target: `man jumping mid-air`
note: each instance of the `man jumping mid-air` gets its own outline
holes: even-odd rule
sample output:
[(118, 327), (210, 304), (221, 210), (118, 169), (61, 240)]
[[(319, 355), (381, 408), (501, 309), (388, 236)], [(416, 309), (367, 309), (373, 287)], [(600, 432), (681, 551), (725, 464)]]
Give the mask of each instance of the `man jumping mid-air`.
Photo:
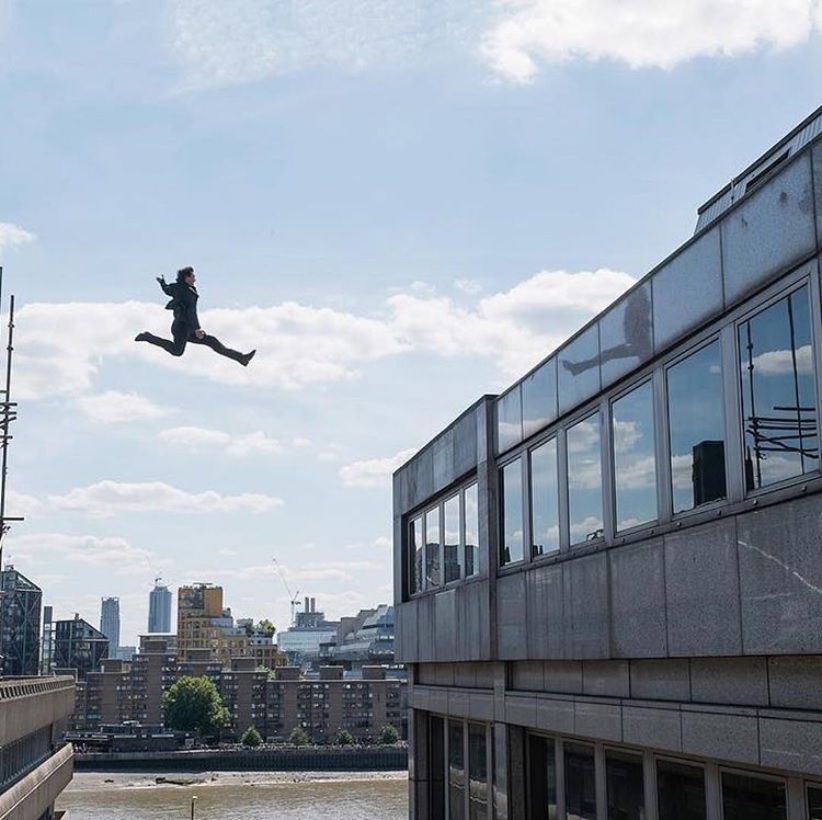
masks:
[(246, 367), (255, 354), (256, 349), (244, 354), (226, 347), (215, 337), (206, 333), (200, 326), (197, 314), (198, 293), (195, 287), (196, 276), (192, 267), (185, 267), (177, 272), (176, 282), (168, 285), (162, 275), (157, 280), (165, 294), (171, 297), (171, 301), (166, 305), (167, 309), (173, 310), (173, 321), (171, 327), (172, 341), (161, 338), (149, 332), (141, 332), (135, 337), (135, 341), (146, 342), (161, 347), (173, 356), (182, 356), (187, 343), (206, 345), (217, 353), (232, 359)]

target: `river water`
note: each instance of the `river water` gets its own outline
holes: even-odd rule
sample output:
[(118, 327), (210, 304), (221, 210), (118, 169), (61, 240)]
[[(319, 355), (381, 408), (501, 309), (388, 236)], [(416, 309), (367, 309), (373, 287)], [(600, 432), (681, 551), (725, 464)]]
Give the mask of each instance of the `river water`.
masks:
[(159, 775), (117, 773), (113, 774), (78, 772), (57, 803), (57, 809), (68, 810), (70, 820), (154, 820), (158, 818), (176, 818), (190, 820), (193, 802), (195, 820), (355, 820), (408, 820), (408, 783), (406, 773), (299, 773), (293, 772), (168, 774), (163, 776), (174, 783), (158, 782)]

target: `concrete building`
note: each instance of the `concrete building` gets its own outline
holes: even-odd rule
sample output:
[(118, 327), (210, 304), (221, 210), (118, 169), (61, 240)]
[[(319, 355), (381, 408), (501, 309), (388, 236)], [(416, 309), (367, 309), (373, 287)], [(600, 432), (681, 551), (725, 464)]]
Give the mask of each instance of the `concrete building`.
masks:
[(51, 677), (0, 681), (0, 817), (39, 820), (50, 820), (55, 817), (54, 804), (60, 793), (71, 781), (73, 770), (73, 754), (71, 745), (62, 740), (68, 718), (74, 707), (74, 680), (70, 677)]
[(109, 657), (114, 658), (119, 657), (120, 639), (120, 617), (119, 598), (115, 597), (104, 597), (101, 601), (100, 632), (108, 638), (109, 642)]
[(88, 673), (99, 669), (100, 661), (108, 656), (109, 642), (105, 635), (75, 614), (73, 619), (55, 621), (54, 660), (54, 668), (61, 670), (75, 670), (78, 679), (84, 679)]
[(149, 595), (149, 609), (147, 630), (149, 634), (158, 633), (171, 633), (171, 618), (172, 594), (166, 585), (160, 583), (160, 579), (155, 579), (155, 585)]
[(754, 162), (699, 209), (695, 236), (501, 396), (484, 396), (394, 474), (396, 656), (411, 666), (411, 818), (449, 818), (592, 818), (814, 820), (822, 816), (822, 477), (819, 459), (818, 410), (822, 396), (822, 322), (819, 257), (822, 240), (822, 108)]
[(277, 646), (286, 656), (290, 665), (310, 666), (319, 664), (321, 645), (335, 638), (340, 622), (326, 621), (324, 612), (316, 610), (316, 599), (305, 597), (304, 612), (296, 612), (295, 623), (288, 629), (277, 634)]
[(3, 676), (35, 676), (39, 673), (40, 659), (40, 643), (42, 590), (10, 565), (0, 573), (0, 585), (2, 592), (0, 599), (0, 641), (2, 645)]

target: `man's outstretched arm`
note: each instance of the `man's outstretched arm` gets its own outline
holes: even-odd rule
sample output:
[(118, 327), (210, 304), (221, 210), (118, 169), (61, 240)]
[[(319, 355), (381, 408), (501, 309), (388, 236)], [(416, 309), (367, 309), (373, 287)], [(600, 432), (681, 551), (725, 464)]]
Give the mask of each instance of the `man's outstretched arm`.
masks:
[(169, 296), (173, 296), (174, 294), (171, 286), (167, 284), (165, 280), (164, 275), (159, 275), (156, 279), (164, 293)]

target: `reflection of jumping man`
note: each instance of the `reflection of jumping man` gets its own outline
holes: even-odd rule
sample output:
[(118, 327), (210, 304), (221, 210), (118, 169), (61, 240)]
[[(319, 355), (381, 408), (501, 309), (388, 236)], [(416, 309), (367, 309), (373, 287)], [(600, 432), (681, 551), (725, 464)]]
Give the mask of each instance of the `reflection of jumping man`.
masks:
[(617, 359), (635, 357), (641, 360), (648, 356), (652, 350), (650, 304), (644, 288), (638, 288), (628, 297), (623, 318), (624, 343), (604, 350), (597, 356), (577, 362), (562, 360), (563, 367), (574, 376), (600, 364)]
[(221, 355), (232, 359), (246, 367), (255, 354), (256, 350), (244, 354), (226, 347), (215, 337), (208, 334), (201, 328), (197, 314), (198, 293), (195, 287), (196, 276), (192, 267), (185, 267), (177, 272), (176, 282), (168, 285), (162, 275), (157, 280), (165, 294), (171, 297), (165, 309), (173, 310), (173, 321), (171, 327), (172, 341), (161, 338), (149, 332), (142, 332), (135, 337), (135, 341), (146, 342), (161, 347), (173, 356), (182, 356), (188, 343), (205, 345)]

